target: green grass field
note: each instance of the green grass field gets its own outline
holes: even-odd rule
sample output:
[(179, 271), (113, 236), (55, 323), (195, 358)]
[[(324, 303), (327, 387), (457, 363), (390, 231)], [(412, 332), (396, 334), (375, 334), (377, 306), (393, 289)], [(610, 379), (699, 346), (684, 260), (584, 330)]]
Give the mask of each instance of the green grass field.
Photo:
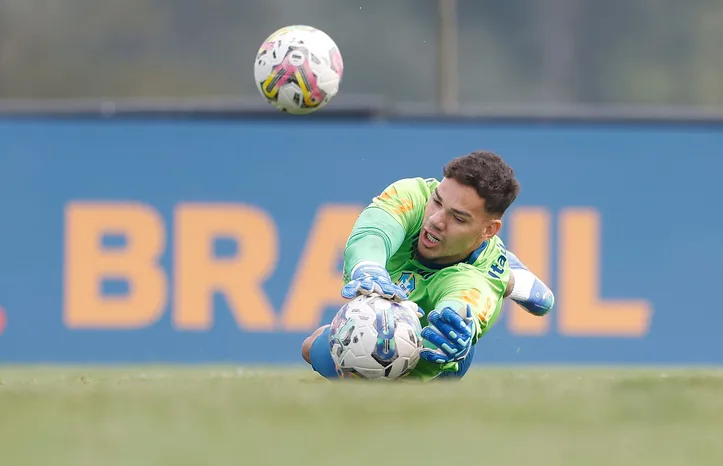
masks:
[(184, 369), (159, 367), (102, 369), (88, 368), (4, 368), (0, 369), (0, 465), (5, 466), (53, 466), (346, 465), (508, 465), (615, 466), (723, 465), (723, 370), (549, 369), (505, 368), (477, 369), (460, 383), (328, 383), (307, 370), (202, 367)]

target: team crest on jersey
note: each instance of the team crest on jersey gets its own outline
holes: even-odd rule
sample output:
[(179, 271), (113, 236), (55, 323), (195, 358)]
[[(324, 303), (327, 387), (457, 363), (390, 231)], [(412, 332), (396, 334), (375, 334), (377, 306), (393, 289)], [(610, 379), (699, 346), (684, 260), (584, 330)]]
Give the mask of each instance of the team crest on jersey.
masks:
[(415, 290), (416, 286), (416, 278), (413, 273), (409, 272), (403, 272), (400, 276), (396, 283), (399, 287), (403, 289), (407, 294), (411, 294)]

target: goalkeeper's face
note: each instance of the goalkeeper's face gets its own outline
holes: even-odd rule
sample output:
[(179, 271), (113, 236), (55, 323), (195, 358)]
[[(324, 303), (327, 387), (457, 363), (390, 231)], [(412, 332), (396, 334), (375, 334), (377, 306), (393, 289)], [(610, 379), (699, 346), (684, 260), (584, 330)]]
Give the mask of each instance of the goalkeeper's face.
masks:
[(501, 226), (501, 221), (485, 212), (485, 200), (481, 198), (473, 187), (466, 186), (451, 178), (444, 178), (427, 203), (425, 210), (424, 220), (417, 247), (418, 254), (425, 260), (439, 264), (445, 264), (458, 262), (466, 258), (486, 240), (496, 235)]

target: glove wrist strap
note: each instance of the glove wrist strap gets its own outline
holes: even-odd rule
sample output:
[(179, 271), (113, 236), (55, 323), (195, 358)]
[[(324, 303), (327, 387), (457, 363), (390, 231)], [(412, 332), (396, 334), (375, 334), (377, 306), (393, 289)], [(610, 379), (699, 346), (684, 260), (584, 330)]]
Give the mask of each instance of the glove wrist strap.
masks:
[(361, 261), (354, 266), (351, 271), (350, 276), (354, 276), (355, 272), (361, 267), (368, 266), (372, 266), (381, 268), (385, 270), (383, 266), (380, 264), (376, 262), (372, 261)]

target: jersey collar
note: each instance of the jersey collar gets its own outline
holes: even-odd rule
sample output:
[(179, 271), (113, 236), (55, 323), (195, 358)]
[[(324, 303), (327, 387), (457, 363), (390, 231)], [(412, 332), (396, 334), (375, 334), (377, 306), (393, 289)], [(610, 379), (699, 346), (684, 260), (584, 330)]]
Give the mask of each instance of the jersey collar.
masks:
[[(454, 263), (441, 265), (432, 263), (426, 261), (420, 257), (414, 258), (417, 262), (426, 268), (433, 270), (440, 270), (444, 268), (456, 265), (460, 263), (466, 263), (472, 265), (475, 263), (481, 254), (487, 247), (489, 243), (489, 240), (486, 240), (465, 259), (459, 261)], [(414, 244), (416, 245), (416, 240)]]

